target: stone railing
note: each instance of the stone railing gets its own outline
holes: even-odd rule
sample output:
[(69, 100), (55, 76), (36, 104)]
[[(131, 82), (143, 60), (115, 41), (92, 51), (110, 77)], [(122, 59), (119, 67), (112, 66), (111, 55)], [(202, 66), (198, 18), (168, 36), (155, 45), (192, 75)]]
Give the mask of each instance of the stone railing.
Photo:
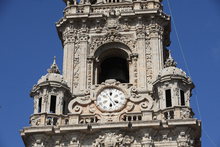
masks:
[(154, 114), (154, 119), (161, 120), (179, 119), (185, 119), (192, 118), (194, 114), (191, 109), (191, 108), (184, 106), (176, 106), (168, 108), (161, 110), (160, 110), (154, 113), (155, 115)]
[(94, 6), (91, 8), (91, 12), (93, 13), (106, 14), (110, 12), (110, 10), (113, 10), (111, 9), (115, 10), (116, 14), (118, 12), (131, 12), (133, 9), (133, 5), (129, 4), (126, 4), (122, 6), (118, 5), (108, 6)]
[(142, 119), (142, 113), (127, 113), (129, 114), (125, 114), (121, 117), (121, 121), (141, 121)]
[(146, 3), (142, 3), (142, 9), (161, 9), (162, 8), (162, 4), (161, 6), (160, 2), (153, 1), (149, 1)]
[(69, 15), (76, 14), (84, 13), (84, 7), (82, 6), (69, 6), (65, 8), (64, 13), (65, 15)]
[[(130, 122), (141, 121), (160, 120), (183, 119), (185, 119), (192, 118), (194, 114), (191, 109), (191, 108), (184, 106), (174, 106), (176, 107), (172, 107), (160, 110), (156, 112), (150, 111), (146, 111), (130, 113), (126, 113), (122, 115), (121, 116), (118, 121), (121, 122)], [(38, 113), (40, 114), (35, 114), (31, 116), (30, 122), (31, 126), (56, 126), (65, 125), (84, 124), (89, 124), (102, 122), (101, 118), (95, 115), (82, 115), (78, 114), (58, 115), (54, 114)]]
[(83, 115), (85, 116), (80, 116), (79, 123), (82, 124), (95, 123), (97, 123), (99, 120), (97, 116), (91, 115)]
[(62, 115), (50, 114), (42, 113), (38, 113), (40, 114), (35, 114), (31, 116), (30, 122), (31, 126), (52, 126), (65, 125), (69, 123), (68, 120), (68, 116)]
[(167, 109), (169, 110), (164, 110), (162, 116), (163, 114), (163, 119), (167, 120), (168, 119), (174, 119), (174, 109)]
[[(96, 13), (101, 14), (107, 14), (111, 11), (109, 10), (115, 10), (116, 14), (118, 12), (131, 12), (134, 10), (151, 10), (162, 9), (160, 2), (150, 1), (141, 1), (133, 3), (121, 2), (119, 1), (121, 0), (117, 0), (115, 0), (120, 2), (118, 2), (108, 3), (100, 5), (83, 4), (71, 5), (67, 6), (64, 11), (64, 13), (65, 15), (80, 14)], [(121, 3), (120, 5), (117, 3)], [(111, 0), (112, 1), (114, 0)]]

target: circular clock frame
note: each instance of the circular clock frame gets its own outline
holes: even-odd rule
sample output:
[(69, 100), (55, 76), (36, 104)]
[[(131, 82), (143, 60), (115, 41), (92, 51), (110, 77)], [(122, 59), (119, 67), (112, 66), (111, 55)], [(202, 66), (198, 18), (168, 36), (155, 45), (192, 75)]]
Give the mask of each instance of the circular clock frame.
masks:
[(104, 87), (106, 88), (102, 88), (97, 94), (96, 99), (96, 106), (103, 112), (117, 112), (123, 109), (125, 105), (127, 102), (126, 93), (121, 89), (117, 87)]

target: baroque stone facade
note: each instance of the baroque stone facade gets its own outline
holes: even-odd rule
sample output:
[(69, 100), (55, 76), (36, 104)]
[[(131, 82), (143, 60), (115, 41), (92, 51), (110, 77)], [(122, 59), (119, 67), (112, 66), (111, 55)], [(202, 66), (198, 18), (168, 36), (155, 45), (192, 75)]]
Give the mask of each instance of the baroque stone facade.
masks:
[(26, 147), (128, 147), (200, 147), (201, 127), (201, 122), (193, 117), (194, 114), (190, 106), (190, 99), (194, 85), (190, 78), (180, 69), (176, 67), (176, 63), (172, 57), (170, 52), (167, 48), (170, 44), (170, 17), (163, 12), (163, 7), (160, 0), (82, 0), (79, 2), (72, 0), (63, 0), (66, 4), (63, 18), (56, 23), (58, 33), (63, 45), (63, 71), (61, 75), (55, 60), (48, 71), (31, 90), (31, 96), (34, 100), (34, 112), (30, 119), (30, 126), (21, 130), (21, 135)]

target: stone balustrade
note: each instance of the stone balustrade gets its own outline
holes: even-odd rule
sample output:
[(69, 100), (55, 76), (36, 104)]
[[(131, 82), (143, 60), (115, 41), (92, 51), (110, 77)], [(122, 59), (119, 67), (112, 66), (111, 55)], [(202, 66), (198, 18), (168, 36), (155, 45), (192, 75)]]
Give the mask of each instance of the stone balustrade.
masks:
[(142, 113), (130, 113), (128, 114), (124, 114), (121, 119), (121, 121), (141, 121), (142, 119)]
[(163, 120), (178, 119), (185, 119), (192, 118), (194, 114), (191, 109), (190, 107), (184, 106), (173, 106), (175, 107), (171, 107), (161, 110), (157, 111), (155, 114), (155, 119), (159, 120)]
[[(66, 15), (83, 14), (93, 13), (97, 14), (105, 14), (109, 13), (110, 10), (115, 10), (116, 13), (125, 12), (133, 12), (133, 10), (151, 10), (162, 9), (160, 2), (152, 1), (137, 1), (139, 2), (131, 3), (123, 3), (123, 6), (116, 4), (119, 2), (111, 2), (104, 4), (106, 5), (101, 5), (93, 4), (95, 5), (87, 4), (82, 4), (74, 5), (70, 5), (65, 8), (64, 13)], [(110, 1), (114, 1), (112, 0), (107, 0)], [(120, 0), (119, 1), (120, 3)]]
[(82, 124), (95, 123), (97, 123), (99, 120), (97, 116), (91, 115), (87, 115), (83, 116), (80, 116), (80, 118), (79, 123)]
[[(185, 119), (192, 118), (194, 114), (193, 113), (191, 109), (191, 108), (184, 106), (174, 106), (176, 107), (172, 107), (157, 111), (158, 112), (149, 111), (145, 111), (137, 113), (126, 113), (122, 115), (118, 121), (121, 122), (128, 122), (141, 121), (160, 120), (182, 119)], [(31, 120), (30, 121), (31, 126), (57, 126), (64, 125), (83, 124), (89, 124), (101, 122), (100, 118), (94, 115), (77, 115), (79, 114), (61, 115), (54, 114), (38, 113), (40, 114), (35, 114), (31, 116)]]
[(62, 115), (53, 114), (39, 113), (40, 114), (35, 114), (31, 116), (30, 122), (31, 126), (53, 126), (64, 125), (68, 124), (68, 116)]

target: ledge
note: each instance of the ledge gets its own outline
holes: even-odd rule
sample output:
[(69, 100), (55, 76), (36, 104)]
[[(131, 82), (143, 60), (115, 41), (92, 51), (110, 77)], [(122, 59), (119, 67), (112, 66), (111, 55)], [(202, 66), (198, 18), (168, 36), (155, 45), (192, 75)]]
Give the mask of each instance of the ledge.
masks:
[(164, 123), (168, 124), (167, 125), (166, 128), (177, 126), (183, 126), (181, 125), (188, 126), (196, 126), (200, 127), (201, 126), (201, 122), (199, 120), (192, 118), (193, 119), (189, 119), (183, 120), (182, 119), (176, 120), (168, 120), (162, 123), (163, 122), (160, 120), (145, 121), (133, 122), (117, 122), (98, 124), (99, 123), (89, 124), (78, 124), (74, 125), (54, 126), (49, 126), (31, 127), (27, 127), (20, 131), (21, 135), (24, 136), (26, 135), (24, 134), (39, 133), (43, 133), (41, 132), (48, 133), (61, 133), (69, 131), (76, 131), (91, 130), (110, 129), (117, 129), (122, 128), (120, 129), (133, 128), (141, 128), (146, 127), (144, 128), (151, 127), (149, 128), (155, 127), (153, 128), (165, 127), (163, 124)]
[(22, 130), (20, 131), (21, 133), (21, 135), (29, 134), (30, 133), (38, 133), (45, 132), (45, 133), (49, 132), (53, 132), (53, 128), (55, 127), (52, 126), (44, 126), (40, 127), (26, 127)]
[(171, 120), (167, 120), (167, 124), (170, 126), (174, 126), (185, 125), (196, 125), (201, 126), (200, 121), (194, 118), (190, 119), (180, 119), (176, 120), (178, 119), (174, 120), (176, 119)]

